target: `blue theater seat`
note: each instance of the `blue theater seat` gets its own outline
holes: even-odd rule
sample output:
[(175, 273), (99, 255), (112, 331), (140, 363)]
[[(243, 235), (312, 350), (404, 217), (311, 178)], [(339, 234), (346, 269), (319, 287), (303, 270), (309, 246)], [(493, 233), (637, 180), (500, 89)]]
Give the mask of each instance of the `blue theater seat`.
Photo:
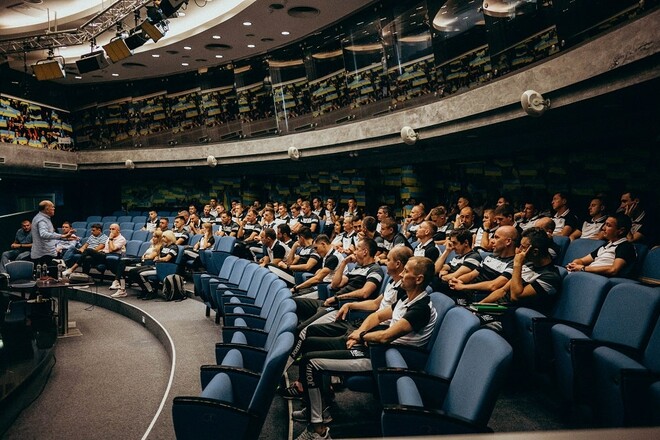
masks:
[(487, 425), (512, 360), (512, 350), (510, 345), (501, 337), (491, 330), (481, 329), (471, 335), (464, 349), (454, 375), (448, 384), (438, 387), (418, 382), (414, 376), (403, 376), (397, 380), (397, 405), (384, 405), (381, 421), (383, 436), (440, 435), (485, 432), (489, 432)]

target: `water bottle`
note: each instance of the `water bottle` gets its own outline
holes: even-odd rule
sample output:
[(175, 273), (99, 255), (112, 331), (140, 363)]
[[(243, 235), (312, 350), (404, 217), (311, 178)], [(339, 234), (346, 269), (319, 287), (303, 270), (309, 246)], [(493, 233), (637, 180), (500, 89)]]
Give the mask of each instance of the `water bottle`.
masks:
[(42, 274), (42, 270), (41, 265), (37, 264), (36, 269), (36, 279), (40, 279)]
[(42, 268), (42, 275), (44, 278), (48, 278), (48, 267), (46, 263), (43, 263)]
[(63, 276), (63, 271), (64, 271), (62, 263), (58, 263), (57, 270), (57, 276), (58, 280), (62, 280)]

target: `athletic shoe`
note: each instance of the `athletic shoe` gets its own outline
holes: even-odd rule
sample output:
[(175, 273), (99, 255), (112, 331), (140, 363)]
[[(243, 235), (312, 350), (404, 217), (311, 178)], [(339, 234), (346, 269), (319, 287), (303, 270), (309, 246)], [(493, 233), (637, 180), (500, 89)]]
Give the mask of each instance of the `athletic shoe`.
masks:
[(124, 289), (119, 289), (119, 290), (111, 295), (110, 296), (114, 298), (118, 298), (127, 297), (128, 295), (126, 290)]
[(114, 280), (109, 289), (113, 290), (117, 290), (121, 288), (119, 281), (120, 280)]
[(281, 388), (281, 386), (278, 390), (278, 394), (284, 398), (289, 400), (294, 399), (302, 399), (304, 395), (303, 392), (298, 389), (294, 383), (290, 386), (286, 388)]
[(70, 276), (72, 272), (71, 269), (65, 269), (67, 270), (63, 271), (62, 276), (64, 277), (68, 277)]
[[(300, 410), (294, 411), (292, 413), (292, 420), (299, 422), (309, 422), (309, 412), (308, 407), (305, 407)], [(333, 419), (330, 413), (330, 407), (325, 407), (322, 414), (323, 419), (323, 423), (325, 424), (332, 423)]]
[(295, 439), (298, 440), (312, 440), (327, 439), (331, 439), (329, 432), (330, 429), (327, 426), (324, 434), (319, 434), (313, 430), (311, 431), (307, 429), (306, 429)]

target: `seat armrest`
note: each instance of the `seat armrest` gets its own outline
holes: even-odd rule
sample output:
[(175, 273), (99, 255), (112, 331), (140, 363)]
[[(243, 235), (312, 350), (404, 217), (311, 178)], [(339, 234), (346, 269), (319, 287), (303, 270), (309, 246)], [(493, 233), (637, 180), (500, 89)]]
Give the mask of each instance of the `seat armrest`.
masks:
[(258, 315), (249, 314), (231, 313), (225, 313), (224, 318), (224, 324), (229, 327), (235, 326), (234, 325), (236, 318), (242, 318), (246, 323), (248, 328), (254, 328), (263, 329), (267, 320)]
[(246, 327), (224, 327), (222, 331), (223, 336), (223, 340), (230, 341), (233, 339), (233, 334), (236, 332), (240, 332), (244, 334), (246, 338), (248, 345), (256, 347), (263, 347), (265, 343), (268, 336), (268, 333), (261, 329), (254, 329)]
[(240, 344), (224, 343), (216, 343), (215, 349), (216, 357), (216, 363), (220, 364), (227, 353), (231, 350), (236, 350), (240, 351), (243, 357), (243, 365), (245, 369), (252, 371), (256, 373), (261, 373), (267, 352), (263, 348)]
[(401, 405), (388, 405), (383, 408), (382, 422), (383, 436), (389, 436), (442, 435), (453, 434), (482, 433), (493, 432), (487, 426), (479, 426), (466, 419), (446, 413), (444, 411), (428, 409), (418, 407)]
[(380, 368), (376, 373), (381, 402), (382, 405), (391, 404), (398, 404), (397, 385), (397, 380), (403, 376), (409, 377), (414, 381), (426, 407), (433, 408), (440, 408), (445, 398), (450, 383), (449, 380), (420, 371), (398, 368)]

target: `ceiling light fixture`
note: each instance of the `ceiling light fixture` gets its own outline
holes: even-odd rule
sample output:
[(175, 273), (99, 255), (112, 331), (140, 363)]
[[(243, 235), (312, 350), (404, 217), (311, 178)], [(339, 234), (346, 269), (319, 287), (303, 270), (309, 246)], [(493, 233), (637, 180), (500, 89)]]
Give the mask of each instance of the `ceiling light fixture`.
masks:
[(37, 63), (32, 66), (34, 74), (38, 81), (64, 78), (66, 74), (64, 70), (64, 58), (60, 56), (56, 57), (54, 55), (53, 49), (49, 49), (47, 59), (37, 61)]
[(219, 35), (213, 35), (212, 38), (217, 40), (222, 38), (221, 37), (220, 35)]
[(243, 25), (246, 26), (251, 26), (252, 24), (251, 22), (247, 21), (243, 22)]
[(223, 55), (215, 55), (215, 58), (221, 59), (222, 57), (223, 59)]
[(285, 36), (290, 35), (290, 32), (288, 31), (282, 31), (281, 34)]
[(190, 50), (193, 49), (189, 46), (184, 46), (184, 49), (186, 50)]
[(254, 48), (257, 47), (253, 44), (248, 44), (247, 47), (250, 48)]
[(189, 66), (189, 63), (186, 63), (184, 62), (180, 64), (183, 66)]
[(157, 58), (161, 57), (160, 56), (160, 54), (152, 54), (152, 57)]
[(120, 75), (117, 73), (112, 73), (111, 75), (114, 77), (118, 77)]

